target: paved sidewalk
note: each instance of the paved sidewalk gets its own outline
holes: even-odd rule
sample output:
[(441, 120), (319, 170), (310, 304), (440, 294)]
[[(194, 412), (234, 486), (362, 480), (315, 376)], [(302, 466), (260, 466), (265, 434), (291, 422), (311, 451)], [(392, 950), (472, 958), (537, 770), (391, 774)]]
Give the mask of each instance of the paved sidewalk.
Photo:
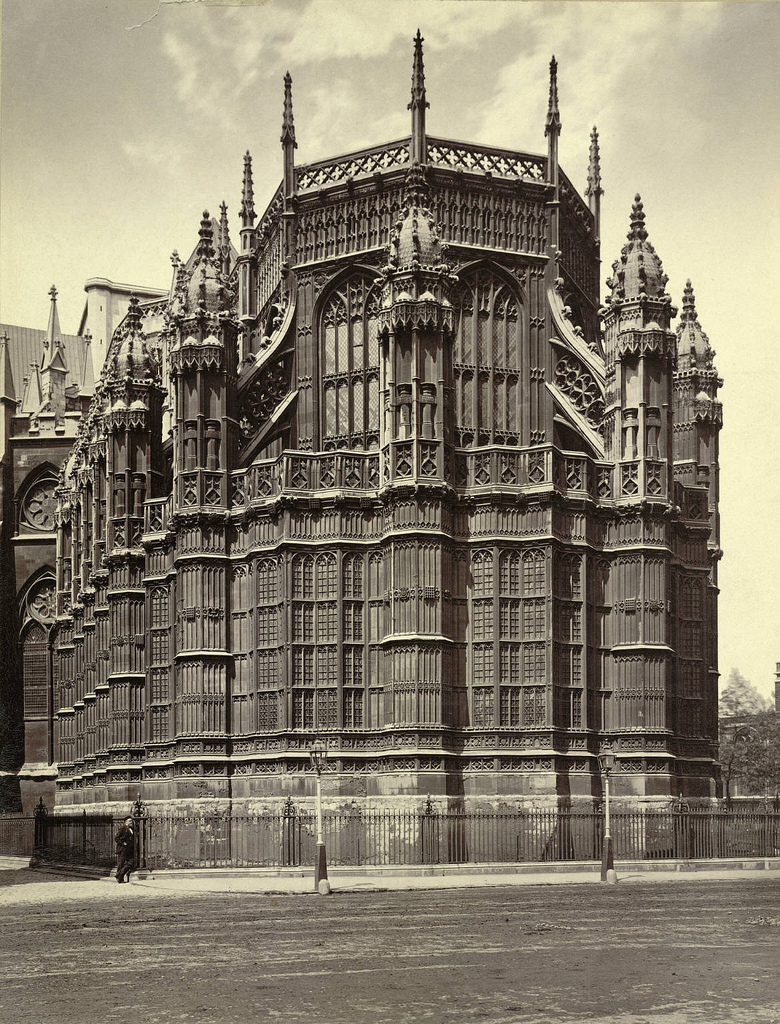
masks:
[[(313, 869), (278, 869), (170, 870), (155, 872), (142, 877), (134, 872), (128, 885), (120, 885), (110, 876), (95, 880), (64, 874), (54, 877), (44, 869), (28, 872), (34, 878), (27, 884), (0, 886), (0, 905), (40, 904), (53, 902), (106, 900), (119, 901), (153, 899), (164, 894), (194, 897), (218, 894), (256, 894), (274, 896), (315, 895)], [(333, 868), (328, 872), (333, 895), (390, 891), (402, 891), (600, 884), (599, 864), (547, 866), (541, 869), (506, 871), (495, 866), (471, 869), (427, 868), (411, 873), (402, 869), (365, 869)], [(616, 864), (618, 884), (624, 887), (648, 884), (671, 884), (682, 881), (716, 881), (761, 880), (780, 883), (780, 859), (766, 861), (721, 862), (719, 867), (705, 866), (704, 862), (687, 862), (648, 869), (648, 864)], [(39, 870), (41, 882), (33, 880)]]

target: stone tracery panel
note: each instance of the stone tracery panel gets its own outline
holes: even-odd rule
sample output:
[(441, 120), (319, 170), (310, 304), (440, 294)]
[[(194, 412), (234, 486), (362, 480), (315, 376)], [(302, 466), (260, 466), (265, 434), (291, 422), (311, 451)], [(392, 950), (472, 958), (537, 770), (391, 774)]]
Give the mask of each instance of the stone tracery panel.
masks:
[(555, 386), (571, 400), (576, 407), (586, 418), (592, 427), (596, 428), (600, 426), (604, 413), (604, 402), (601, 389), (595, 379), (574, 356), (567, 354), (560, 358), (555, 368)]
[(522, 306), (516, 293), (501, 279), (486, 270), (481, 270), (466, 277), (455, 295), (456, 333), (453, 353), (455, 394), (456, 426), (459, 443), (465, 447), (475, 447), (489, 443), (520, 444), (520, 403), (523, 339)]
[(338, 448), (377, 449), (379, 444), (380, 414), (379, 388), (380, 380), (380, 346), (378, 334), (379, 292), (374, 280), (363, 274), (354, 274), (327, 298), (320, 320), (321, 357), (323, 398), (322, 419), (323, 448), (330, 451)]

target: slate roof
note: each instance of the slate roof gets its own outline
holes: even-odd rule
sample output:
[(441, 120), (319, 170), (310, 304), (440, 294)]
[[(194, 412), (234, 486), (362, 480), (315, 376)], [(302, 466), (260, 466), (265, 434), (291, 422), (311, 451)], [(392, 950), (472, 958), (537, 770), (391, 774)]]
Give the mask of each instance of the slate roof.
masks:
[[(21, 398), (23, 391), (23, 379), (30, 374), (30, 365), (33, 361), (41, 365), (44, 355), (44, 342), (48, 331), (0, 323), (0, 334), (5, 332), (9, 339), (8, 345), (14, 389), (17, 399)], [(83, 374), (86, 351), (85, 338), (80, 336), (61, 333), (60, 336), (64, 345), (68, 371), (66, 382), (67, 387), (75, 384), (80, 387)]]

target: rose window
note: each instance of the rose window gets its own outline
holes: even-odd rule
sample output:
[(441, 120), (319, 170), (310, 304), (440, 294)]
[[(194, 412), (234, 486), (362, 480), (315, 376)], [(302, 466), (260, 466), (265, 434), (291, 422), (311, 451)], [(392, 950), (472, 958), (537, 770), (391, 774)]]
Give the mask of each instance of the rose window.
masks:
[(55, 486), (54, 481), (41, 481), (33, 486), (28, 492), (24, 502), (23, 515), (26, 524), (38, 530), (49, 531), (54, 530), (56, 509)]

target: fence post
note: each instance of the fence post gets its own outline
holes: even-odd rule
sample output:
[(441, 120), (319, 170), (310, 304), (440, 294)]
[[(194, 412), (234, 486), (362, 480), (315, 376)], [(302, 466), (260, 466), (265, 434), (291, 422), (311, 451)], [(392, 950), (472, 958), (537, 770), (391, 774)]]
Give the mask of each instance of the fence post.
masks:
[(82, 813), (81, 844), (81, 864), (87, 864), (87, 813), (85, 808)]
[(48, 812), (41, 795), (38, 803), (34, 809), (34, 834), (33, 855), (32, 859), (33, 863), (42, 860), (44, 857), (46, 845), (46, 821)]
[(296, 855), (295, 830), (296, 822), (296, 809), (289, 795), (283, 807), (282, 816), (282, 850), (281, 862), (282, 866), (296, 866), (298, 862)]
[(147, 844), (146, 825), (149, 815), (148, 810), (142, 802), (140, 792), (132, 808), (132, 814), (134, 829), (134, 859), (138, 878), (144, 878), (148, 876), (147, 859)]
[(436, 810), (429, 794), (420, 816), (421, 858), (422, 864), (431, 864), (438, 863), (439, 857), (436, 830)]

